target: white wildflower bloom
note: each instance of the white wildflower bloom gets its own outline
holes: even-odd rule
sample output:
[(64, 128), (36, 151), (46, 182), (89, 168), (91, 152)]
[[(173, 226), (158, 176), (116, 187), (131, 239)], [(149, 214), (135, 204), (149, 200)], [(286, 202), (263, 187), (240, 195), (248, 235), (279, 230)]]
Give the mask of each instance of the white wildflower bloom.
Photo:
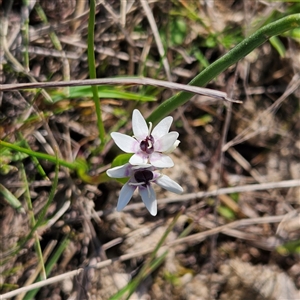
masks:
[(112, 138), (120, 149), (127, 153), (134, 153), (132, 157), (130, 158), (129, 163), (133, 165), (147, 164), (148, 162), (155, 167), (160, 168), (165, 168), (174, 166), (172, 159), (167, 154), (173, 151), (178, 146), (179, 142), (177, 139), (179, 135), (178, 132), (169, 132), (170, 127), (173, 120), (171, 116), (166, 117), (157, 124), (151, 132), (152, 127), (152, 123), (149, 123), (149, 129), (145, 120), (139, 111), (140, 110), (134, 109), (132, 117), (132, 128), (134, 136), (132, 137), (121, 133), (115, 132), (111, 133)]
[(167, 176), (161, 174), (157, 172), (156, 168), (149, 164), (137, 165), (135, 166), (128, 163), (127, 164), (110, 169), (106, 171), (107, 175), (114, 178), (120, 178), (129, 177), (128, 181), (122, 188), (120, 192), (117, 207), (117, 211), (120, 211), (127, 205), (136, 189), (137, 188), (146, 207), (150, 214), (154, 216), (157, 214), (157, 201), (155, 192), (151, 184), (155, 183), (163, 188), (175, 193), (180, 194), (184, 191), (181, 186)]

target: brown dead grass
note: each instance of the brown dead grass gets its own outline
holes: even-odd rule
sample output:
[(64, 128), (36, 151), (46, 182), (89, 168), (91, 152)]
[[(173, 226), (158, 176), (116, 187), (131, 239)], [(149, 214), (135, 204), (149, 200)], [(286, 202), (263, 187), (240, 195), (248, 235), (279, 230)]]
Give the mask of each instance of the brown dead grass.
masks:
[[(298, 254), (276, 251), (277, 247), (291, 241), (300, 241), (300, 224), (299, 215), (300, 187), (271, 189), (238, 193), (238, 203), (232, 194), (200, 198), (182, 198), (180, 202), (160, 203), (158, 217), (151, 217), (141, 205), (139, 197), (135, 196), (123, 213), (114, 212), (120, 184), (112, 183), (95, 186), (84, 183), (66, 169), (61, 169), (56, 196), (46, 215), (51, 218), (70, 200), (70, 206), (57, 222), (48, 228), (38, 231), (43, 251), (52, 241), (60, 242), (67, 232), (71, 232), (71, 242), (50, 277), (86, 267), (85, 271), (43, 287), (35, 299), (107, 299), (137, 273), (153, 247), (162, 236), (175, 213), (184, 205), (185, 211), (175, 228), (168, 237), (169, 253), (164, 264), (140, 285), (132, 299), (300, 299), (300, 263)], [(175, 167), (165, 172), (184, 187), (184, 195), (220, 188), (300, 179), (299, 110), (299, 43), (289, 38), (281, 37), (287, 51), (283, 59), (268, 42), (210, 83), (208, 87), (227, 92), (232, 98), (244, 100), (243, 105), (226, 103), (198, 95), (174, 112), (174, 127), (180, 134), (181, 145), (174, 154)], [(173, 82), (187, 83), (203, 68), (189, 50), (194, 46), (200, 49), (209, 63), (227, 51), (221, 43), (210, 49), (204, 42), (214, 34), (221, 38), (224, 31), (239, 27), (248, 35), (275, 11), (285, 12), (291, 4), (244, 0), (240, 1), (162, 1), (148, 1), (158, 30), (171, 25), (171, 13), (181, 11), (188, 15), (187, 7), (192, 7), (205, 26), (189, 17), (185, 17), (188, 30), (182, 45), (168, 46), (166, 56), (166, 65), (161, 66), (159, 52), (143, 8), (136, 0), (128, 12), (122, 11), (119, 0), (97, 5), (95, 36), (95, 52), (98, 78), (125, 75), (142, 75), (158, 79), (166, 79), (166, 69), (169, 65)], [(88, 101), (66, 101), (47, 106), (42, 96), (35, 99), (34, 106), (28, 105), (34, 98), (33, 93), (12, 91), (1, 93), (0, 138), (15, 142), (21, 132), (33, 150), (51, 153), (58, 148), (60, 157), (72, 161), (78, 154), (90, 162), (91, 174), (97, 174), (101, 168), (105, 169), (117, 153), (110, 142), (101, 156), (94, 156), (93, 151), (98, 145), (96, 121), (93, 104)], [(87, 51), (87, 33), (88, 1), (40, 1), (50, 25), (43, 24), (33, 9), (30, 15), (30, 39), (29, 43), (30, 73), (37, 81), (88, 80)], [(4, 293), (22, 286), (37, 267), (37, 256), (31, 240), (18, 254), (8, 255), (15, 244), (29, 232), (29, 216), (17, 213), (0, 198), (0, 249), (3, 261), (0, 267), (0, 292)], [(39, 175), (31, 160), (27, 158), (24, 163), (29, 180), (34, 213), (38, 214), (47, 200), (52, 185)], [(10, 52), (17, 61), (23, 62), (21, 25), (21, 1), (15, 1), (9, 16), (8, 44)], [(156, 107), (156, 103), (136, 105), (131, 102), (103, 99), (103, 121), (108, 132), (118, 119), (113, 109), (121, 108), (130, 112), (136, 106), (146, 115)], [(28, 78), (4, 55), (2, 79), (3, 84), (28, 82)], [(19, 194), (22, 183), (18, 170), (0, 176), (0, 182), (14, 194)], [(55, 112), (58, 108), (62, 110), (32, 123), (24, 123), (32, 113)], [(224, 211), (230, 207), (236, 221), (243, 220), (250, 222), (232, 226)], [(54, 48), (50, 38), (51, 29), (57, 34), (64, 52)], [(51, 181), (54, 176), (54, 165), (41, 160), (42, 165)], [(184, 242), (176, 242), (181, 232), (190, 225), (189, 239)], [(163, 91), (157, 95), (159, 103), (171, 96), (171, 91)], [(173, 194), (158, 190), (158, 199), (175, 197)], [(110, 258), (119, 258), (113, 263), (95, 269)], [(142, 33), (133, 32), (139, 24)], [(208, 232), (197, 239), (195, 234)], [(118, 22), (119, 13), (124, 24)]]

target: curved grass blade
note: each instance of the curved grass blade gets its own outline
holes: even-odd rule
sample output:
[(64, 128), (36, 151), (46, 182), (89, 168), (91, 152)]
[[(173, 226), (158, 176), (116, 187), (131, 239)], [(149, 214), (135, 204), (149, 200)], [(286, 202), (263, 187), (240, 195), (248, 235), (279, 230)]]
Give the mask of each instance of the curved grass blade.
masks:
[[(191, 81), (190, 81), (189, 85), (193, 85), (203, 87), (222, 72), (232, 65), (236, 63), (258, 47), (267, 41), (272, 37), (293, 29), (300, 27), (300, 14), (292, 14), (262, 27), (253, 34), (246, 38), (231, 50), (206, 68)], [(163, 118), (168, 115), (177, 108), (190, 100), (193, 94), (188, 92), (181, 92), (168, 99), (155, 109), (149, 117), (148, 116), (147, 122), (157, 123)]]
[[(53, 268), (61, 256), (63, 252), (67, 247), (69, 243), (69, 235), (68, 235), (64, 237), (64, 239), (60, 242), (59, 246), (52, 257), (51, 257), (47, 263), (45, 268), (46, 270), (46, 275), (48, 276), (51, 272)], [(25, 297), (24, 296), (24, 300), (30, 300), (34, 299), (35, 295), (38, 293), (39, 289), (34, 289), (27, 293)], [(39, 276), (37, 280), (35, 282), (41, 281), (41, 277)]]
[[(90, 0), (89, 4), (90, 8), (89, 16), (88, 29), (88, 58), (89, 74), (91, 79), (95, 79), (96, 77), (95, 59), (94, 48), (94, 37), (95, 15), (95, 9), (96, 5), (95, 0)], [(97, 123), (99, 134), (100, 142), (101, 140), (100, 151), (105, 145), (105, 131), (103, 122), (102, 118), (100, 98), (99, 99), (98, 91), (96, 86), (91, 86), (95, 107), (97, 118)]]
[[(156, 101), (156, 98), (153, 96), (149, 96), (141, 94), (136, 93), (128, 92), (119, 88), (111, 86), (97, 86), (98, 98), (108, 98), (119, 99), (139, 101), (143, 102)], [(53, 91), (51, 94), (53, 102), (57, 102), (61, 100), (67, 99), (82, 98), (92, 98), (93, 94), (91, 86), (75, 86), (70, 88), (69, 95), (63, 94), (65, 93)]]
[(159, 250), (161, 248), (167, 237), (174, 227), (178, 219), (182, 214), (184, 210), (180, 210), (176, 216), (174, 218), (170, 224), (157, 244), (155, 248), (151, 254), (149, 260), (144, 264), (136, 278), (134, 279), (126, 286), (113, 296), (109, 300), (114, 300), (121, 299), (121, 297), (125, 295), (126, 291), (128, 293), (126, 299), (129, 299), (130, 297), (138, 287), (143, 280), (162, 264), (165, 258), (168, 253), (168, 250), (164, 251), (164, 253), (157, 258), (156, 257)]
[[(32, 203), (30, 195), (29, 187), (27, 178), (25, 170), (23, 163), (21, 163), (20, 168), (21, 173), (21, 177), (25, 186), (25, 191), (24, 195), (27, 205), (29, 217), (30, 225), (32, 229), (36, 224), (35, 216), (34, 215)], [(42, 273), (41, 275), (45, 280), (46, 278), (46, 274), (43, 256), (41, 247), (38, 235), (36, 231), (34, 233), (34, 245), (37, 255), (41, 268)]]
[[(0, 257), (3, 260), (3, 257), (16, 254), (28, 241), (28, 240), (32, 238), (33, 235), (39, 227), (43, 225), (45, 215), (48, 209), (54, 198), (56, 190), (58, 183), (58, 179), (59, 165), (57, 155), (56, 157), (57, 161), (55, 171), (55, 175), (52, 187), (47, 201), (41, 212), (38, 217), (37, 220), (31, 229), (29, 233), (24, 239), (19, 242), (16, 248), (9, 251), (9, 253), (2, 254), (2, 257)], [(0, 261), (2, 262), (0, 263), (5, 263), (5, 261)], [(24, 212), (26, 211), (22, 208)]]
[(4, 197), (5, 201), (20, 213), (25, 213), (24, 207), (23, 209), (21, 202), (12, 194), (12, 193), (1, 184), (0, 185), (0, 194)]

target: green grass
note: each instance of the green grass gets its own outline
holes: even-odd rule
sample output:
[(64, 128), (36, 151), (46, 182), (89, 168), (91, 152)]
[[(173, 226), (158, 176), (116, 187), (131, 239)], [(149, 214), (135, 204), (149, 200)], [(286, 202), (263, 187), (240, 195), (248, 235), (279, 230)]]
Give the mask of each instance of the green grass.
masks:
[[(0, 141), (0, 171), (3, 176), (19, 172), (22, 185), (22, 197), (9, 191), (4, 185), (0, 184), (0, 193), (6, 203), (19, 213), (27, 213), (29, 217), (30, 232), (16, 244), (1, 263), (5, 263), (13, 255), (18, 255), (29, 240), (34, 239), (34, 252), (38, 258), (38, 262), (42, 269), (42, 273), (37, 282), (49, 275), (67, 248), (70, 240), (69, 236), (63, 237), (60, 243), (49, 260), (43, 260), (43, 252), (37, 232), (47, 224), (46, 216), (50, 206), (53, 202), (58, 189), (59, 177), (59, 171), (63, 167), (71, 171), (72, 180), (80, 179), (85, 183), (97, 185), (105, 183), (110, 180), (104, 172), (90, 176), (91, 161), (98, 158), (110, 140), (108, 133), (112, 131), (118, 131), (126, 128), (133, 107), (143, 107), (146, 102), (153, 111), (148, 120), (155, 123), (184, 105), (190, 100), (193, 94), (185, 92), (181, 92), (158, 104), (156, 102), (160, 95), (161, 90), (155, 87), (143, 87), (136, 91), (132, 91), (132, 87), (88, 86), (86, 87), (70, 87), (64, 90), (54, 90), (48, 91), (53, 103), (45, 105), (42, 112), (43, 118), (48, 120), (52, 115), (67, 114), (73, 111), (77, 103), (91, 100), (97, 119), (98, 136), (100, 143), (100, 147), (88, 144), (89, 158), (85, 160), (80, 156), (72, 161), (42, 152), (34, 150), (31, 146), (27, 136), (21, 131), (15, 134), (15, 140), (9, 136)], [(244, 38), (242, 28), (238, 29), (228, 26), (221, 32), (213, 31), (205, 19), (200, 17), (196, 12), (197, 7), (195, 3), (187, 1), (181, 3), (174, 1), (174, 7), (170, 14), (169, 23), (161, 30), (160, 34), (166, 49), (170, 46), (176, 47), (185, 43), (190, 27), (190, 23), (193, 22), (205, 29), (205, 36), (198, 36), (199, 45), (187, 45), (185, 51), (197, 59), (201, 72), (190, 81), (189, 85), (204, 86), (259, 47), (268, 41), (283, 59), (286, 55), (287, 47), (282, 38), (290, 37), (299, 44), (300, 36), (300, 13), (294, 14), (300, 10), (299, 1), (294, 1), (295, 5), (289, 5), (286, 11), (282, 14), (277, 11), (272, 11), (265, 19), (258, 17), (252, 19), (254, 31), (251, 35)], [(159, 255), (158, 254), (181, 214), (181, 211), (172, 221), (135, 278), (110, 299), (129, 298), (137, 289), (141, 283), (164, 263), (168, 250)], [(32, 180), (26, 172), (25, 164), (27, 159), (32, 162), (37, 171), (37, 176), (47, 180), (49, 171), (44, 167), (42, 162), (46, 161), (52, 164), (55, 169), (50, 192), (46, 202), (39, 214), (35, 215), (33, 211), (33, 204), (30, 194), (30, 184)], [(97, 72), (94, 49), (95, 27), (95, 1), (90, 1), (90, 8), (88, 31), (88, 53), (89, 75), (90, 79), (97, 78)], [(116, 120), (109, 129), (105, 130), (102, 116), (103, 102), (106, 98), (132, 101), (126, 108), (120, 107), (110, 107), (110, 113)], [(276, 250), (283, 255), (299, 253), (299, 241), (285, 243)], [(41, 121), (39, 113), (34, 112), (26, 119), (15, 120), (16, 124), (21, 124), (25, 127)], [(227, 53), (210, 63), (205, 55), (203, 48), (213, 49), (219, 54), (220, 48)], [(228, 220), (233, 220), (237, 217), (232, 210), (224, 206), (219, 206), (218, 214)], [(131, 155), (124, 154), (116, 156), (112, 163), (111, 168), (128, 162)], [(206, 114), (196, 120), (201, 127), (214, 122), (214, 118), (210, 114)], [(165, 273), (166, 280), (177, 286), (178, 281), (177, 275)], [(181, 53), (173, 56), (172, 67), (180, 65), (182, 58)], [(195, 228), (192, 221), (179, 237), (187, 236)], [(62, 50), (62, 46), (56, 42), (57, 36), (51, 33), (51, 41), (56, 49)], [(39, 290), (35, 290), (27, 293), (24, 299), (34, 299)], [(28, 67), (29, 62), (27, 45), (24, 54), (24, 68)], [(28, 37), (28, 23), (24, 22), (23, 36)], [(65, 100), (69, 100), (68, 105), (57, 109), (57, 105)], [(3, 284), (2, 288), (15, 289), (16, 285)], [(18, 271), (15, 267), (5, 273), (11, 275)], [(39, 12), (44, 24), (48, 23), (40, 10)], [(159, 76), (160, 68), (154, 75)], [(100, 166), (104, 166), (104, 162), (100, 160)], [(263, 26), (257, 29), (258, 24)], [(139, 27), (136, 31), (143, 30)], [(126, 181), (121, 179), (122, 184)], [(179, 120), (178, 125), (183, 121)]]

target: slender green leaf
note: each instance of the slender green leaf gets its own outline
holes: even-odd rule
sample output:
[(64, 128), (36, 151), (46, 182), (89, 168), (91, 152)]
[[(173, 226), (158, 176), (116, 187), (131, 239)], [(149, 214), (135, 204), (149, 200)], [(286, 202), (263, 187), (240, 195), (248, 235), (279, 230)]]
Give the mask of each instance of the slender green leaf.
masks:
[[(300, 27), (300, 14), (292, 14), (269, 24), (256, 31), (255, 33), (246, 38), (231, 50), (206, 68), (191, 81), (188, 85), (200, 86), (204, 86), (222, 72), (240, 60), (269, 39), (270, 37), (278, 35), (295, 28)], [(147, 122), (157, 123), (163, 118), (168, 115), (177, 108), (189, 101), (193, 94), (186, 92), (181, 92), (168, 99), (155, 109), (152, 114), (148, 117)]]
[(270, 38), (270, 42), (271, 44), (277, 51), (282, 58), (285, 57), (286, 50), (285, 47), (281, 41), (277, 36), (274, 36)]
[[(49, 179), (46, 174), (44, 170), (36, 157), (32, 156), (31, 155), (31, 160), (32, 160), (36, 168), (39, 173), (44, 179), (49, 180)], [(22, 143), (24, 144), (26, 148), (31, 150), (31, 149), (28, 143), (24, 138), (21, 132), (19, 133), (18, 134), (21, 139), (22, 139)], [(24, 154), (22, 155), (26, 155), (26, 156), (28, 155)]]
[(236, 217), (234, 211), (229, 208), (225, 206), (222, 206), (222, 205), (217, 208), (218, 213), (226, 219), (228, 220), (232, 220), (236, 219)]
[[(97, 89), (99, 98), (108, 98), (117, 99), (132, 100), (139, 101), (143, 102), (156, 101), (156, 97), (136, 93), (128, 92), (124, 90), (120, 90), (119, 88), (107, 86), (98, 86)], [(67, 99), (82, 98), (92, 98), (93, 96), (92, 88), (89, 86), (77, 86), (73, 87), (70, 87), (69, 95), (65, 95), (64, 93), (58, 92), (52, 92), (53, 102), (57, 102), (61, 100)]]
[[(51, 155), (40, 152), (33, 151), (30, 149), (28, 149), (6, 142), (0, 140), (0, 145), (19, 152), (24, 153), (37, 158), (47, 160), (51, 162), (56, 163), (56, 157)], [(77, 161), (73, 162), (68, 162), (64, 160), (60, 159), (58, 159), (58, 163), (61, 165), (73, 170), (75, 170), (78, 168), (78, 164)]]
[(12, 194), (12, 193), (1, 184), (0, 185), (0, 193), (4, 198), (7, 202), (9, 204), (19, 212), (21, 213), (25, 213), (24, 207), (23, 209), (21, 202)]
[[(51, 272), (53, 268), (61, 256), (63, 252), (67, 247), (69, 243), (69, 236), (66, 236), (59, 244), (59, 245), (53, 256), (50, 258), (46, 265), (46, 275), (48, 276)], [(39, 289), (35, 289), (30, 291), (29, 291), (24, 298), (24, 300), (30, 300), (34, 299), (35, 295), (38, 293)], [(37, 280), (34, 282), (38, 282), (42, 280), (40, 276), (39, 276)]]
[[(89, 3), (90, 10), (89, 14), (88, 29), (88, 59), (89, 71), (90, 79), (95, 79), (97, 78), (96, 73), (95, 63), (94, 44), (94, 31), (95, 21), (96, 5), (95, 0), (90, 0)], [(91, 88), (93, 96), (97, 118), (97, 124), (99, 133), (99, 137), (101, 142), (100, 147), (100, 151), (105, 145), (105, 131), (103, 122), (102, 118), (101, 105), (100, 99), (98, 93), (97, 86), (91, 86)]]
[(127, 293), (127, 298), (125, 299), (129, 299), (129, 298), (137, 288), (142, 281), (148, 276), (163, 262), (165, 258), (168, 253), (168, 250), (164, 251), (162, 255), (157, 258), (156, 258), (158, 250), (159, 250), (169, 234), (174, 227), (178, 219), (181, 215), (182, 214), (182, 210), (179, 211), (179, 212), (174, 218), (170, 224), (157, 244), (155, 248), (151, 254), (149, 260), (144, 264), (136, 278), (131, 281), (128, 285), (123, 288), (117, 293), (110, 298), (110, 300), (115, 300), (119, 299)]
[(290, 241), (280, 246), (276, 249), (279, 254), (283, 255), (296, 254), (300, 254), (300, 240), (296, 240), (294, 241)]
[[(36, 224), (36, 222), (33, 210), (33, 208), (30, 194), (28, 182), (25, 170), (23, 163), (21, 163), (20, 168), (22, 180), (24, 184), (25, 188), (25, 191), (24, 195), (27, 205), (28, 209), (28, 213), (31, 227), (32, 229)], [(34, 232), (34, 244), (35, 250), (37, 254), (39, 262), (41, 266), (42, 276), (45, 280), (46, 278), (46, 274), (43, 256), (39, 239), (37, 232)]]

